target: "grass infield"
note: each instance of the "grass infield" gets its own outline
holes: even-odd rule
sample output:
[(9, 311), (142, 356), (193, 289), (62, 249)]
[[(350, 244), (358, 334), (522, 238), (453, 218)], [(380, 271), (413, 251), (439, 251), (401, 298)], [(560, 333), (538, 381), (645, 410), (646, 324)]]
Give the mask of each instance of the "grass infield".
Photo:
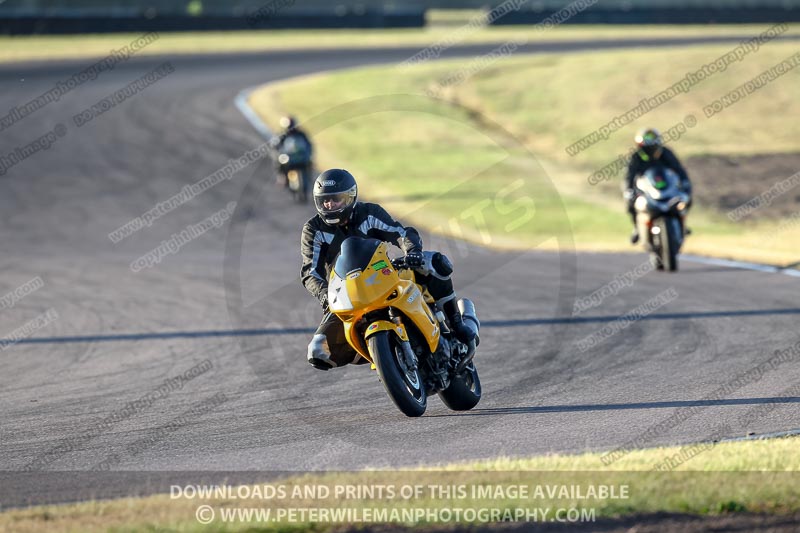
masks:
[[(709, 118), (703, 110), (730, 91), (798, 52), (795, 44), (772, 42), (682, 93), (574, 156), (565, 148), (607, 122), (731, 50), (731, 45), (532, 55), (430, 62), (409, 68), (393, 65), (317, 74), (265, 86), (251, 96), (251, 103), (269, 125), (287, 111), (298, 116), (320, 145), (319, 166), (345, 167), (356, 173), (370, 198), (386, 203), (391, 213), (430, 229), (499, 248), (567, 248), (573, 245), (582, 250), (640, 251), (626, 242), (631, 227), (619, 193), (623, 167), (595, 185), (588, 178), (630, 151), (635, 130), (646, 125), (658, 125), (664, 132), (677, 123), (683, 127), (671, 144), (688, 166), (697, 190), (713, 196), (726, 177), (717, 171), (704, 176), (705, 162), (710, 158), (779, 154), (800, 165), (800, 123), (785, 118), (800, 114), (800, 68), (794, 69)], [(799, 261), (795, 243), (800, 241), (800, 201), (793, 204), (798, 216), (763, 220), (758, 214), (732, 223), (725, 212), (699, 200), (689, 219), (695, 234), (688, 239), (684, 252), (776, 264)], [(742, 176), (758, 194), (792, 175), (777, 173), (757, 178)], [(670, 69), (649, 69), (655, 58)], [(788, 190), (789, 207), (800, 189)]]
[[(402, 526), (408, 516), (420, 516), (418, 526), (437, 525), (446, 520), (464, 523), (471, 520), (456, 520), (454, 512), (470, 518), (465, 509), (496, 509), (495, 515), (532, 520), (533, 514), (548, 521), (558, 509), (574, 509), (596, 519), (646, 515), (661, 512), (715, 516), (742, 512), (790, 516), (800, 511), (800, 457), (797, 436), (781, 439), (697, 444), (678, 447), (632, 450), (607, 466), (602, 453), (542, 456), (531, 458), (503, 458), (415, 470), (314, 473), (272, 480), (264, 484), (199, 496), (182, 488), (166, 495), (8, 510), (0, 514), (0, 531), (26, 532), (131, 532), (326, 531), (333, 525), (289, 509), (350, 509), (348, 517), (399, 517)], [(214, 509), (215, 520), (207, 525), (199, 524), (196, 512), (203, 505)], [(245, 515), (237, 515), (237, 508), (269, 509), (269, 518)], [(222, 523), (223, 509), (234, 517), (230, 522)]]

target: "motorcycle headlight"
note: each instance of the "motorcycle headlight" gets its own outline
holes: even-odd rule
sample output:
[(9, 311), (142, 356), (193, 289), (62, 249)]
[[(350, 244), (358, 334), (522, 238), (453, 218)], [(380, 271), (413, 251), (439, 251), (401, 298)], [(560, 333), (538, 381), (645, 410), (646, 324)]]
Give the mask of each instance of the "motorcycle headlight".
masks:
[(680, 201), (676, 206), (679, 211), (682, 211), (686, 209), (687, 205), (684, 201)]

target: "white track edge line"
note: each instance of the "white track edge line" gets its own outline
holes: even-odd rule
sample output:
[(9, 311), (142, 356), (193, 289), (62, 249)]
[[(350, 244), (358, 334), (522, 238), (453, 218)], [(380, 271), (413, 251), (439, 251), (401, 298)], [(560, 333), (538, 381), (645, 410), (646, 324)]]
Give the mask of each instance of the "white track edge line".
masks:
[(796, 436), (800, 435), (800, 429), (799, 429), (761, 434), (756, 434), (738, 437), (730, 437), (721, 439), (717, 442), (731, 442), (755, 440), (777, 439)]
[(237, 95), (234, 100), (235, 105), (242, 114), (253, 127), (268, 141), (274, 137), (274, 134), (253, 109), (249, 104), (248, 98), (257, 87), (253, 87), (240, 91)]
[(689, 254), (684, 255), (679, 256), (684, 260), (691, 262), (748, 270), (769, 273), (775, 273), (782, 274), (794, 277), (800, 277), (800, 270), (789, 268), (784, 268), (771, 265), (723, 259), (701, 256), (697, 256)]

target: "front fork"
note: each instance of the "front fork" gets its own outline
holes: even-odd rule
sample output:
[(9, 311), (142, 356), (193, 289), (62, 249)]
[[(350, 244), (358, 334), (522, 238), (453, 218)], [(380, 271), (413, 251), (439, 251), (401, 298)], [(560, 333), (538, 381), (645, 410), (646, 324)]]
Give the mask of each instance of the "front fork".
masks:
[[(406, 339), (400, 338), (399, 343), (402, 350), (406, 366), (409, 370), (413, 371), (418, 368), (418, 363), (416, 355), (411, 346), (406, 333)], [(405, 332), (401, 317), (394, 315), (393, 310), (389, 310), (390, 319), (397, 327), (402, 328)]]
[(395, 333), (398, 343), (401, 348), (403, 357), (403, 362), (409, 371), (415, 371), (418, 367), (417, 358), (413, 351), (405, 328), (400, 317), (390, 315), (390, 321), (380, 320), (372, 323), (367, 329), (365, 339), (366, 339), (378, 332), (383, 331), (391, 331)]

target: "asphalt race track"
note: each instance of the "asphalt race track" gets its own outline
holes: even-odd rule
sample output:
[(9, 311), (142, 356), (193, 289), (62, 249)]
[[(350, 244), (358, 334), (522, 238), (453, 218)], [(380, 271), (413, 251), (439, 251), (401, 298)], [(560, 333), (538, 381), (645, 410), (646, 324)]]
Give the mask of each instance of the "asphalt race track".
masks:
[[(240, 90), (266, 82), (323, 70), (403, 60), (417, 49), (284, 52), (230, 56), (132, 59), (0, 132), (0, 156), (62, 125), (64, 134), (49, 148), (11, 167), (0, 179), (2, 296), (38, 276), (44, 286), (0, 312), (0, 334), (6, 336), (50, 309), (51, 321), (0, 351), (0, 502), (4, 506), (161, 490), (141, 472), (261, 472), (355, 469), (370, 466), (429, 464), (499, 456), (608, 450), (627, 445), (661, 445), (800, 428), (800, 368), (792, 361), (778, 363), (753, 378), (754, 369), (798, 341), (798, 278), (685, 262), (679, 275), (651, 273), (572, 319), (572, 304), (644, 262), (645, 255), (577, 254), (566, 246), (560, 252), (499, 253), (473, 246), (455, 245), (456, 289), (476, 302), (484, 326), (477, 360), (485, 395), (472, 413), (452, 414), (434, 397), (423, 419), (407, 419), (390, 402), (373, 372), (362, 366), (319, 373), (305, 362), (305, 348), (320, 311), (298, 282), (300, 229), (312, 208), (292, 206), (285, 193), (266, 181), (267, 163), (250, 166), (115, 245), (107, 234), (264, 141), (233, 104)], [(0, 112), (26, 103), (88, 63), (74, 62), (0, 68)], [(153, 267), (134, 274), (128, 265), (175, 234), (225, 208), (238, 201), (232, 220), (198, 237)], [(78, 129), (71, 117), (169, 59), (176, 72)], [(648, 300), (676, 295), (649, 315), (582, 352), (578, 343)], [(625, 46), (615, 42), (526, 45), (526, 52)], [(649, 428), (689, 409), (692, 413), (636, 442)], [(448, 50), (447, 56), (488, 52), (491, 45)], [(664, 41), (636, 41), (636, 47)]]

